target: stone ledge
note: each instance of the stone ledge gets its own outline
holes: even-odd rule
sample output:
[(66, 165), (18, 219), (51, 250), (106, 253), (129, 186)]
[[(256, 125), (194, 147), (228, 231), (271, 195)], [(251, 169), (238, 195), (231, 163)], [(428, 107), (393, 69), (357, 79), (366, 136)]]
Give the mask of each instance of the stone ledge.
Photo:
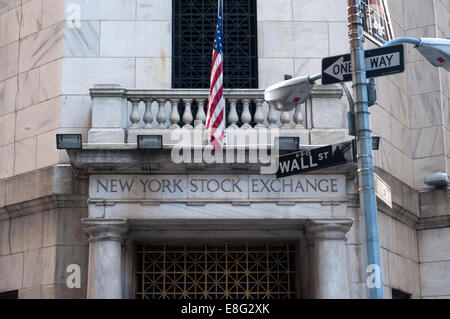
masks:
[(40, 198), (22, 202), (17, 203), (6, 206), (0, 209), (0, 221), (28, 215), (41, 212), (59, 208), (87, 208), (87, 196), (79, 195), (68, 196), (64, 195), (48, 195)]
[(20, 204), (53, 195), (65, 195), (67, 196), (87, 194), (87, 185), (85, 181), (77, 180), (73, 174), (71, 165), (56, 165), (6, 179), (0, 181), (0, 208), (7, 207), (16, 204)]
[(415, 229), (420, 230), (430, 229), (441, 228), (450, 227), (450, 215), (445, 215), (443, 216), (438, 216), (421, 218), (418, 222)]

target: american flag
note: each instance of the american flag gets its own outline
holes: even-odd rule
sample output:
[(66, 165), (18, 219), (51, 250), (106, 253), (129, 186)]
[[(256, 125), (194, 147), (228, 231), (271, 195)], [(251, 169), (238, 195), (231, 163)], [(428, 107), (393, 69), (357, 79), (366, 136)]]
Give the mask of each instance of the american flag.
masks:
[(221, 149), (223, 143), (225, 124), (225, 101), (223, 95), (223, 47), (222, 43), (223, 37), (223, 29), (222, 0), (219, 0), (218, 19), (215, 36), (212, 62), (210, 84), (210, 89), (207, 112), (206, 127), (210, 134), (210, 141), (215, 150)]

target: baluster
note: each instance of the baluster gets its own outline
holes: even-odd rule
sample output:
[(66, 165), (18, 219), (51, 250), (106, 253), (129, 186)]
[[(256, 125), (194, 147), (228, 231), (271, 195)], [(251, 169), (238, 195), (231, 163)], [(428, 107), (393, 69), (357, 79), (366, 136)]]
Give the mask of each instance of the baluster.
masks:
[(251, 114), (249, 108), (250, 103), (250, 99), (242, 99), (241, 101), (243, 105), (243, 111), (241, 117), (241, 121), (243, 124), (241, 128), (246, 129), (251, 128), (251, 125), (249, 124), (251, 120)]
[(145, 100), (145, 104), (146, 106), (144, 116), (143, 115), (144, 128), (152, 128), (153, 118), (152, 110), (151, 109), (153, 101), (153, 99), (149, 98)]
[(132, 103), (132, 108), (130, 116), (131, 125), (130, 128), (139, 128), (140, 115), (139, 111), (139, 107), (140, 99), (136, 98), (132, 98), (128, 100)]
[(238, 99), (229, 99), (230, 107), (230, 111), (229, 113), (228, 120), (230, 123), (230, 124), (229, 128), (233, 129), (237, 129), (238, 128), (237, 123), (239, 119), (238, 116), (236, 108), (237, 100)]
[(255, 99), (256, 109), (254, 117), (254, 119), (256, 123), (256, 128), (264, 128), (263, 121), (264, 123), (264, 114), (262, 109), (263, 99)]
[(277, 127), (278, 112), (273, 108), (269, 106), (269, 110), (267, 119), (269, 124), (269, 128), (277, 128), (278, 126)]
[(184, 124), (183, 128), (193, 128), (192, 124), (193, 120), (192, 110), (191, 109), (191, 105), (193, 101), (193, 99), (183, 99), (185, 106), (184, 114), (183, 115), (182, 119)]
[(178, 107), (179, 99), (171, 99), (170, 101), (171, 105), (171, 109), (170, 120), (171, 124), (170, 129), (175, 129), (180, 128), (178, 124), (178, 123), (180, 120), (180, 116), (178, 111)]
[(302, 104), (298, 104), (296, 107), (294, 115), (294, 119), (295, 127), (296, 129), (303, 128), (303, 116), (301, 112), (301, 110)]
[(164, 109), (165, 107), (166, 99), (158, 99), (159, 108), (158, 111), (157, 116), (158, 128), (164, 129), (165, 128), (165, 123), (167, 119), (167, 115), (165, 109)]
[(202, 128), (205, 126), (204, 123), (206, 117), (204, 109), (204, 105), (206, 101), (206, 99), (196, 99), (198, 106), (198, 108), (196, 116), (196, 121), (199, 123), (195, 126), (198, 127)]
[(285, 129), (290, 128), (290, 112), (284, 111), (285, 112), (281, 112), (280, 121), (282, 125), (281, 127)]

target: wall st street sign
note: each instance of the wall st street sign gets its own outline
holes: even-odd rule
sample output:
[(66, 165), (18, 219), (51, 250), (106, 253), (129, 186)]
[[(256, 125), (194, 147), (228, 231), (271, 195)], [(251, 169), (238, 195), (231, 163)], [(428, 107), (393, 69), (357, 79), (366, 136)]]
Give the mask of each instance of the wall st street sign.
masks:
[(276, 176), (279, 178), (303, 173), (343, 164), (354, 161), (356, 157), (354, 153), (354, 141), (320, 147), (312, 149), (307, 149), (285, 155), (279, 156), (279, 167)]
[[(397, 45), (395, 46), (384, 47), (365, 51), (366, 73), (367, 78), (370, 78), (404, 72), (404, 50), (403, 45)], [(352, 81), (352, 66), (350, 54), (330, 57), (322, 59), (322, 84), (328, 84)]]
[(375, 182), (375, 192), (377, 197), (385, 203), (391, 208), (393, 207), (392, 202), (392, 194), (391, 187), (376, 174), (374, 174)]

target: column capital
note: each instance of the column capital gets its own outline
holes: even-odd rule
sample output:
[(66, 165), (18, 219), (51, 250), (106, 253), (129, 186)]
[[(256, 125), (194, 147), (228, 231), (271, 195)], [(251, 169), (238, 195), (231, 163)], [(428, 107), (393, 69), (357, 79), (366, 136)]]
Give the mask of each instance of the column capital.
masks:
[(128, 231), (129, 227), (127, 219), (110, 219), (88, 218), (84, 218), (81, 220), (85, 232), (89, 235), (89, 242), (101, 240), (115, 240), (120, 242), (124, 239), (125, 235)]
[(347, 218), (349, 219), (315, 219), (309, 220), (306, 226), (306, 237), (317, 239), (346, 240), (345, 235), (350, 229), (353, 224), (353, 219)]

